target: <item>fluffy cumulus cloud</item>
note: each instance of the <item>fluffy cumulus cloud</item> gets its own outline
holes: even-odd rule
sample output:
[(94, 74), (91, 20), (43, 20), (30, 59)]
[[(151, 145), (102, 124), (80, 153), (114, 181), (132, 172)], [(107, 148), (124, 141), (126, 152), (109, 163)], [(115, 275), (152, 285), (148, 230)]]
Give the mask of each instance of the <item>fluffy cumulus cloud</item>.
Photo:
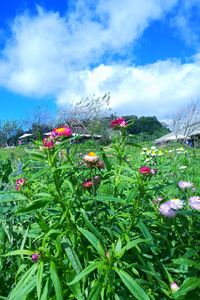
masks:
[(200, 98), (199, 82), (200, 70), (200, 62), (197, 56), (194, 62), (186, 64), (182, 64), (176, 60), (160, 61), (154, 64), (137, 67), (133, 66), (117, 65), (101, 65), (91, 70), (74, 73), (70, 85), (71, 88), (63, 91), (58, 98), (58, 101), (61, 105), (78, 98), (85, 97), (92, 93), (99, 95), (110, 91), (111, 95), (111, 105), (116, 112), (120, 113), (134, 113), (139, 115), (144, 114), (156, 114), (161, 116), (165, 116), (171, 111), (185, 103), (195, 101)]
[[(24, 14), (16, 17), (15, 21), (11, 24), (10, 36), (3, 50), (0, 54), (0, 84), (13, 92), (28, 96), (42, 97), (48, 95), (54, 96), (58, 104), (62, 105), (92, 94), (102, 95), (106, 92), (111, 92), (111, 105), (114, 110), (123, 113), (154, 114), (159, 106), (158, 114), (162, 114), (176, 102), (181, 103), (200, 96), (197, 79), (200, 74), (200, 67), (198, 55), (187, 65), (174, 60), (160, 61), (150, 65), (135, 66), (130, 63), (128, 54), (131, 46), (134, 56), (134, 44), (153, 20), (160, 19), (177, 4), (178, 0), (140, 0), (138, 5), (138, 0), (98, 0), (94, 1), (80, 0), (62, 16), (56, 12), (46, 11), (39, 7), (36, 15)], [(122, 63), (109, 62), (106, 57), (121, 55), (127, 59)]]

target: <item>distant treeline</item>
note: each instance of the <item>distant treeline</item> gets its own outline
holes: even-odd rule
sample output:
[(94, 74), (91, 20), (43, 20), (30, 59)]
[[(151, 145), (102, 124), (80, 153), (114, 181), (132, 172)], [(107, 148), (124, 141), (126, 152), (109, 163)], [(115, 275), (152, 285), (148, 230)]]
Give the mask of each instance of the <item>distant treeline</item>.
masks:
[[(0, 121), (0, 146), (9, 146), (18, 144), (19, 137), (25, 133), (33, 133), (34, 137), (41, 136), (46, 132), (50, 132), (54, 127), (67, 125), (69, 126), (70, 124), (66, 122), (65, 124), (57, 122), (50, 122), (46, 123), (44, 119), (39, 122), (34, 122), (30, 124), (28, 128), (24, 129), (24, 124), (16, 121)], [(153, 140), (169, 132), (165, 125), (158, 121), (158, 119), (154, 116), (146, 116), (138, 117), (134, 115), (126, 115), (125, 118), (128, 121), (132, 120), (133, 122), (128, 129), (128, 133), (132, 135), (136, 135), (136, 138), (141, 141), (146, 140)], [(112, 114), (109, 116), (103, 117), (96, 119), (88, 120), (90, 119), (85, 119), (81, 121), (90, 134), (102, 134), (102, 142), (109, 142), (110, 133), (109, 128), (110, 122), (118, 116)]]

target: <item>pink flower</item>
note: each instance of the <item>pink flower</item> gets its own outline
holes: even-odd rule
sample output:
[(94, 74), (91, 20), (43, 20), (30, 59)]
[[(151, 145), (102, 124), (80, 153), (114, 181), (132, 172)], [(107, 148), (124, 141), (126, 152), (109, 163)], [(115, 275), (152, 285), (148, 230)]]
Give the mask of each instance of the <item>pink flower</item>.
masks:
[(184, 181), (180, 181), (179, 180), (178, 185), (181, 189), (192, 188), (193, 188), (193, 183)]
[(200, 197), (198, 196), (193, 196), (189, 198), (189, 203), (191, 208), (196, 210), (200, 210)]
[(104, 162), (102, 161), (96, 161), (98, 162), (94, 165), (99, 169), (104, 169), (105, 165), (104, 167)]
[(139, 170), (140, 174), (147, 175), (151, 174), (151, 168), (147, 166), (142, 166), (142, 168), (141, 166)]
[(19, 191), (23, 185), (27, 182), (27, 179), (23, 178), (20, 178), (16, 180), (16, 190)]
[(111, 121), (111, 125), (110, 123), (111, 128), (115, 129), (121, 127), (126, 127), (127, 125), (127, 123), (124, 117), (120, 117), (116, 119)]
[(153, 167), (150, 171), (150, 172), (152, 175), (156, 175), (158, 170), (154, 168)]
[(31, 257), (31, 260), (35, 263), (37, 263), (40, 257), (40, 254), (38, 253), (33, 253)]
[(160, 214), (167, 217), (172, 218), (176, 216), (176, 211), (171, 208), (171, 204), (170, 201), (168, 201), (160, 205), (159, 210)]
[(178, 286), (176, 282), (172, 282), (170, 285), (171, 291), (174, 292), (178, 291), (180, 287)]
[(53, 136), (51, 137), (62, 137), (60, 136), (70, 137), (72, 134), (72, 132), (70, 128), (68, 127), (63, 127), (61, 128), (56, 128), (52, 131), (51, 135)]
[(43, 141), (43, 146), (46, 148), (53, 148), (54, 146), (54, 140), (53, 142), (52, 138), (43, 138), (42, 143)]
[(93, 185), (93, 184), (92, 180), (89, 179), (87, 180), (82, 183), (82, 187), (86, 189), (91, 189)]

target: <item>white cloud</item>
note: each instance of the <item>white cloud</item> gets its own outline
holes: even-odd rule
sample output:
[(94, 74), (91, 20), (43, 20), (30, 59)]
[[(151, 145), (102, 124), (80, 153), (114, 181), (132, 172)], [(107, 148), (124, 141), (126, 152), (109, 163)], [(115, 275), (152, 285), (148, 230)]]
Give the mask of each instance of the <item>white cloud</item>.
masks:
[(102, 95), (106, 92), (111, 92), (111, 105), (114, 111), (130, 114), (129, 113), (138, 115), (147, 114), (165, 116), (181, 105), (195, 100), (200, 99), (199, 81), (200, 73), (200, 61), (196, 60), (192, 63), (182, 64), (178, 61), (174, 60), (162, 61), (149, 65), (137, 67), (133, 66), (115, 65), (110, 66), (106, 65), (101, 65), (90, 71), (74, 72), (73, 79), (66, 90), (58, 97), (58, 102), (62, 105), (93, 93), (97, 95)]
[(174, 18), (171, 25), (178, 29), (178, 33), (181, 38), (185, 41), (188, 46), (195, 46), (197, 49), (200, 48), (200, 28), (199, 24), (200, 16), (200, 0), (184, 0), (180, 6), (179, 7), (177, 15)]
[[(129, 64), (128, 60), (122, 64), (106, 64), (105, 59), (107, 55), (127, 53), (149, 25), (152, 20), (162, 18), (179, 0), (140, 0), (138, 5), (138, 0), (97, 0), (95, 6), (91, 7), (91, 0), (79, 0), (74, 8), (63, 17), (54, 12), (47, 12), (38, 7), (38, 14), (34, 16), (26, 14), (17, 17), (11, 28), (11, 36), (0, 56), (0, 79), (1, 85), (14, 92), (28, 96), (42, 97), (48, 95), (54, 96), (58, 104), (63, 105), (79, 98), (90, 95), (94, 93), (98, 96), (106, 92), (111, 92), (111, 103), (114, 110), (122, 113), (165, 115), (168, 111), (173, 110), (174, 106), (200, 97), (198, 78), (200, 74), (200, 66), (198, 54), (191, 63), (183, 64), (175, 60), (161, 61), (147, 66), (134, 66)], [(104, 57), (104, 64), (100, 63)]]

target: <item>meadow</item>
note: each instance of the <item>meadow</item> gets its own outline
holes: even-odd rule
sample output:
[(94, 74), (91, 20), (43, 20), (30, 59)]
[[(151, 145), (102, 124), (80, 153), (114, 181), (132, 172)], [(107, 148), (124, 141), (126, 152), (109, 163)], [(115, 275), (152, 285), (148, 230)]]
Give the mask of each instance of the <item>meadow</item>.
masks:
[(87, 300), (121, 300), (136, 299), (141, 300), (190, 299), (200, 299), (200, 170), (200, 150), (176, 144), (156, 148), (153, 143), (136, 144), (127, 135), (128, 124), (122, 119), (113, 120), (111, 126), (114, 133), (112, 143), (105, 147), (93, 141), (78, 144), (78, 138), (72, 137), (69, 128), (57, 128), (52, 133), (52, 137), (36, 141), (30, 145), (20, 146), (10, 149), (1, 149), (0, 154), (0, 223), (0, 299), (9, 300), (66, 300), (70, 299)]

